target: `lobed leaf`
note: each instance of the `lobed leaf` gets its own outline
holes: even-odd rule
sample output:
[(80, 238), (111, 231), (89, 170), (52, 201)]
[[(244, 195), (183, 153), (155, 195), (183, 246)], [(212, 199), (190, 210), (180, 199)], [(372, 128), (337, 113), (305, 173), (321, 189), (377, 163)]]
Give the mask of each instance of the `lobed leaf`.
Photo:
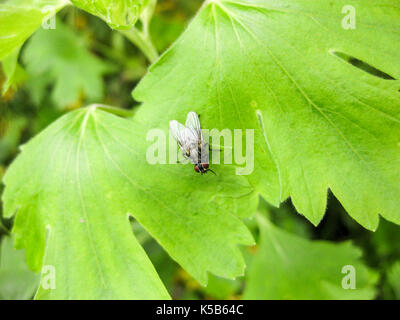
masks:
[[(317, 226), (323, 216), (326, 208), (327, 191), (329, 187), (351, 216), (366, 228), (376, 230), (378, 223), (378, 213), (389, 220), (399, 224), (400, 188), (400, 92), (400, 71), (400, 13), (397, 0), (356, 0), (351, 3), (356, 10), (356, 30), (346, 30), (341, 25), (345, 16), (342, 11), (349, 1), (303, 0), (215, 0), (205, 2), (201, 10), (181, 37), (155, 64), (133, 93), (134, 98), (145, 103), (136, 114), (137, 120), (164, 127), (169, 119), (182, 120), (189, 109), (201, 114), (204, 128), (255, 129), (255, 169), (248, 180), (264, 198), (276, 206), (290, 196), (297, 210)], [(371, 67), (361, 69), (350, 63), (344, 57), (352, 57)], [(388, 77), (378, 77), (366, 71), (373, 67)]]
[(28, 264), (37, 271), (41, 265), (53, 265), (56, 270), (56, 290), (39, 289), (36, 298), (79, 299), (124, 299), (169, 298), (166, 291), (146, 254), (132, 233), (128, 219), (131, 215), (160, 243), (169, 254), (201, 283), (207, 284), (207, 271), (229, 279), (243, 274), (244, 262), (237, 244), (251, 244), (253, 240), (250, 233), (238, 217), (252, 214), (257, 203), (256, 195), (245, 178), (234, 176), (232, 168), (216, 167), (217, 175), (196, 175), (192, 166), (172, 165), (150, 165), (146, 160), (146, 151), (149, 144), (145, 139), (148, 128), (135, 121), (122, 119), (93, 106), (67, 114), (58, 120), (22, 148), (22, 153), (7, 171), (4, 180), (6, 186), (3, 197), (5, 217), (10, 217), (17, 211), (13, 232), (17, 235), (17, 246), (26, 248)]

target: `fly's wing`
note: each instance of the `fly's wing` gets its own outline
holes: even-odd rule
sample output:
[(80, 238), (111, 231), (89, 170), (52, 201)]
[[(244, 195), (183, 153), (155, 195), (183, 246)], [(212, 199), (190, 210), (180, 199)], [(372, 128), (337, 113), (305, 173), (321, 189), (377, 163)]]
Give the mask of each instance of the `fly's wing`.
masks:
[(198, 115), (194, 112), (192, 111), (188, 113), (185, 125), (187, 128), (191, 129), (198, 138), (198, 139), (202, 141), (203, 140), (203, 136), (201, 128), (200, 121)]
[(198, 115), (194, 111), (189, 112), (185, 123), (186, 127), (190, 129), (197, 137), (196, 152), (193, 152), (193, 157), (191, 156), (193, 163), (209, 163), (209, 143), (205, 142)]
[(171, 120), (173, 121), (170, 121), (170, 131), (175, 140), (176, 140), (182, 149), (183, 143), (184, 130), (187, 129), (182, 124), (175, 120)]
[(197, 135), (194, 131), (194, 130), (189, 128), (185, 128), (183, 131), (182, 136), (185, 155), (187, 157), (193, 162), (191, 163), (197, 164), (199, 159), (198, 150), (198, 143), (199, 139)]
[(171, 120), (170, 123), (170, 131), (172, 135), (179, 145), (182, 150), (185, 157), (190, 158), (193, 163), (196, 154), (197, 156), (197, 143), (198, 139), (195, 133), (191, 129), (187, 128), (175, 120)]

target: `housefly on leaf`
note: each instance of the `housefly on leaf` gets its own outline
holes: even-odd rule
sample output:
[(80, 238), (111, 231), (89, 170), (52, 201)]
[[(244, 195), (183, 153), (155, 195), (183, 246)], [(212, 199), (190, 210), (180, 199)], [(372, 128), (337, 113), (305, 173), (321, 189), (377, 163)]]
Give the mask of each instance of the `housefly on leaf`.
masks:
[(176, 120), (170, 121), (170, 130), (172, 135), (177, 142), (185, 158), (190, 160), (194, 165), (194, 170), (199, 173), (203, 174), (209, 171), (215, 174), (216, 173), (209, 168), (209, 144), (205, 142), (198, 115), (194, 112), (189, 112), (184, 126)]

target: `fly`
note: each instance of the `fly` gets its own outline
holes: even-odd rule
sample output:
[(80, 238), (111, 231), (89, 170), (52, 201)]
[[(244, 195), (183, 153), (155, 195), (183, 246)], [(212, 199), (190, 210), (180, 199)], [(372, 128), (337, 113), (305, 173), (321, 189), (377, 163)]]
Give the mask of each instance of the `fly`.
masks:
[(215, 174), (216, 173), (209, 168), (209, 144), (204, 141), (203, 133), (201, 129), (200, 121), (198, 115), (193, 111), (188, 113), (186, 121), (184, 125), (175, 120), (170, 121), (170, 130), (172, 135), (177, 142), (185, 158), (190, 160), (194, 165), (194, 170), (199, 173), (203, 174), (209, 171)]

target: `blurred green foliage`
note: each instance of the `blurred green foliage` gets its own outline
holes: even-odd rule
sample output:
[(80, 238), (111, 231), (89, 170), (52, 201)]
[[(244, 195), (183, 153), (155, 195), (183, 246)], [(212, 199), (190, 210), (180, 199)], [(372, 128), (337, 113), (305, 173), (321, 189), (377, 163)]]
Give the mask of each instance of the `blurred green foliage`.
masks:
[(104, 92), (103, 75), (113, 71), (112, 64), (101, 59), (88, 52), (86, 39), (80, 36), (76, 31), (72, 30), (65, 25), (61, 21), (57, 21), (57, 28), (51, 31), (43, 29), (39, 29), (31, 38), (24, 50), (22, 58), (29, 77), (26, 85), (35, 104), (40, 106), (45, 95), (50, 95), (55, 105), (63, 109), (78, 102), (82, 101), (86, 104), (93, 102), (100, 101), (104, 98)]
[(13, 239), (9, 236), (4, 236), (2, 239), (0, 249), (0, 299), (13, 300), (24, 300), (32, 298), (39, 284), (39, 275), (34, 273), (28, 269), (25, 263), (25, 254), (24, 250), (15, 250), (13, 247)]
[[(3, 62), (0, 74), (0, 85), (4, 93), (0, 103), (0, 179), (18, 152), (18, 147), (63, 114), (94, 101), (131, 109), (138, 104), (132, 99), (131, 91), (146, 72), (149, 63), (145, 55), (121, 34), (113, 30), (102, 20), (74, 7), (66, 7), (58, 15), (56, 31), (38, 30), (21, 49), (19, 59), (17, 53)], [(400, 299), (400, 227), (382, 219), (378, 230), (374, 233), (366, 230), (348, 216), (334, 196), (330, 195), (326, 214), (321, 224), (315, 228), (295, 211), (290, 201), (283, 203), (280, 208), (273, 208), (260, 198), (259, 212), (276, 226), (288, 233), (308, 240), (327, 240), (337, 244), (350, 239), (362, 252), (362, 261), (380, 277), (376, 286), (378, 299)], [(245, 289), (248, 274), (236, 280), (228, 280), (210, 276), (208, 286), (203, 288), (172, 260), (166, 253), (146, 232), (141, 226), (133, 222), (133, 231), (143, 245), (173, 299), (240, 299)], [(14, 252), (8, 235), (14, 221), (1, 219), (1, 209), (0, 205), (0, 240), (2, 244), (0, 264), (0, 299), (27, 299), (32, 298), (38, 277), (26, 269), (23, 252)], [(202, 0), (159, 0), (150, 27), (151, 37), (158, 52), (164, 52), (183, 31), (201, 4)], [(259, 228), (256, 220), (249, 220), (248, 225), (257, 240), (257, 246), (242, 249), (250, 268), (259, 248)]]

